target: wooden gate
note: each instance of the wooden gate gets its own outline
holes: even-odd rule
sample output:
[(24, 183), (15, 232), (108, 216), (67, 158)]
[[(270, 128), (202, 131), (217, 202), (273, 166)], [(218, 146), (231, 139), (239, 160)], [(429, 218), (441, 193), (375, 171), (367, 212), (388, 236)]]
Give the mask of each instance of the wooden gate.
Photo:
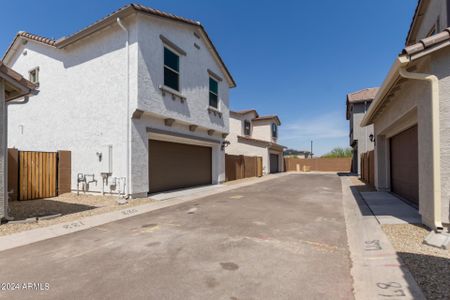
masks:
[(19, 151), (19, 200), (27, 200), (52, 197), (57, 196), (57, 152), (41, 152)]

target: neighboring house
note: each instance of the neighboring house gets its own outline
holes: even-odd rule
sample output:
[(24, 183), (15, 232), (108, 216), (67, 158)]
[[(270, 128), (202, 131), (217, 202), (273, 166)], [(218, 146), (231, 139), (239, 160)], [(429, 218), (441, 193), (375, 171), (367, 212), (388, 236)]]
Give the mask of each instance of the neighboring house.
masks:
[(35, 93), (36, 86), (11, 69), (9, 68), (0, 61), (0, 122), (1, 126), (0, 133), (0, 220), (7, 216), (8, 206), (7, 175), (7, 109), (7, 105), (11, 104), (13, 100), (18, 100), (25, 97), (25, 101), (19, 101), (20, 104), (25, 104), (28, 100), (28, 96)]
[(77, 189), (77, 179), (89, 174), (89, 179), (96, 182), (89, 185), (89, 191), (102, 191), (103, 182), (107, 182), (106, 192), (124, 191), (126, 195), (133, 197), (145, 197), (149, 193), (192, 186), (220, 183), (225, 180), (223, 141), (229, 132), (229, 89), (235, 87), (235, 82), (202, 25), (198, 22), (139, 5), (129, 4), (93, 24), (72, 35), (55, 40), (23, 32), (19, 32), (4, 57), (5, 62), (38, 84), (41, 92), (29, 106), (11, 108), (9, 146), (22, 150), (53, 151), (63, 149), (72, 151), (72, 189)]
[(449, 6), (446, 1), (420, 1), (408, 36), (407, 45), (394, 62), (379, 91), (362, 122), (362, 126), (373, 124), (376, 144), (375, 149), (375, 183), (378, 190), (390, 191), (418, 206), (424, 224), (434, 229), (442, 228), (442, 223), (449, 223), (450, 175), (450, 33), (450, 28), (426, 38), (431, 27), (449, 26), (448, 10)]
[(349, 134), (350, 145), (353, 151), (352, 164), (352, 173), (361, 174), (361, 154), (374, 150), (373, 135), (373, 125), (361, 127), (360, 124), (379, 88), (368, 88), (355, 92), (347, 94), (346, 107), (346, 118), (349, 122), (350, 133)]
[(255, 109), (236, 112), (230, 111), (230, 136), (227, 138), (230, 143), (226, 148), (226, 153), (234, 155), (259, 156), (263, 158), (263, 174), (275, 173), (283, 171), (283, 151), (285, 147), (277, 144), (278, 134), (278, 127), (282, 124), (277, 116), (259, 116)]
[(284, 151), (283, 155), (285, 158), (288, 157), (292, 157), (304, 159), (311, 158), (311, 153), (310, 151), (298, 150), (290, 149), (288, 149)]

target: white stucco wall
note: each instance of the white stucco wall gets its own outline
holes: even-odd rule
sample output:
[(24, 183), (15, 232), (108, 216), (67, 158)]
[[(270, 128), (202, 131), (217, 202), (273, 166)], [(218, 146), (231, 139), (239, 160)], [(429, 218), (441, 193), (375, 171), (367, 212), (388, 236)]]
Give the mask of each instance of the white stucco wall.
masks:
[[(26, 77), (32, 68), (40, 66), (40, 92), (29, 105), (13, 107), (9, 121), (9, 146), (24, 150), (47, 151), (72, 150), (72, 188), (76, 189), (77, 173), (95, 174), (98, 184), (89, 186), (91, 191), (101, 191), (102, 183), (100, 172), (104, 171), (103, 163), (99, 162), (96, 152), (101, 152), (105, 155), (107, 145), (113, 145), (112, 177), (127, 177), (126, 141), (127, 129), (126, 101), (127, 97), (125, 33), (116, 24), (61, 50), (31, 41), (19, 48), (16, 56), (9, 65)], [(193, 35), (193, 31), (175, 23), (137, 14), (122, 20), (130, 33), (130, 117), (137, 108), (145, 112), (140, 120), (130, 120), (130, 154), (131, 176), (130, 193), (134, 195), (145, 195), (148, 191), (148, 135), (145, 128), (162, 126), (163, 119), (169, 117), (176, 120), (170, 130), (223, 140), (222, 133), (228, 133), (228, 86), (217, 64), (202, 42)], [(187, 52), (180, 60), (181, 91), (187, 98), (184, 104), (169, 97), (163, 98), (158, 87), (163, 81), (163, 46), (158, 34), (163, 34)], [(221, 118), (208, 112), (208, 67), (224, 79), (219, 85)], [(213, 182), (224, 181), (224, 152), (214, 143), (213, 147)], [(189, 124), (199, 125), (199, 129), (192, 133), (188, 129)], [(213, 137), (207, 135), (207, 129), (215, 129)], [(194, 41), (201, 46), (200, 51), (193, 47)]]
[(272, 137), (272, 132), (271, 128), (273, 121), (274, 120), (260, 120), (262, 121), (257, 121), (252, 124), (253, 128), (252, 137), (256, 139), (259, 139), (272, 142), (277, 142), (277, 138), (276, 137)]
[(374, 143), (370, 141), (369, 136), (371, 134), (373, 134), (373, 125), (366, 126), (362, 127), (361, 122), (363, 118), (369, 107), (370, 103), (368, 102), (364, 102), (362, 103), (356, 103), (352, 104), (353, 108), (351, 115), (350, 121), (351, 125), (350, 128), (353, 128), (353, 140), (357, 140), (357, 153), (353, 154), (358, 156), (353, 160), (357, 162), (357, 173), (360, 174), (361, 172), (361, 160), (360, 158), (361, 154), (365, 153), (374, 149)]
[(5, 179), (4, 174), (6, 173), (5, 166), (5, 156), (3, 152), (3, 148), (4, 142), (5, 132), (3, 124), (4, 123), (5, 105), (4, 84), (4, 80), (0, 79), (0, 122), (1, 126), (0, 133), (0, 221), (5, 215), (6, 204), (5, 193)]
[[(202, 39), (198, 39), (193, 33), (198, 29), (193, 26), (182, 25), (159, 18), (151, 17), (144, 15), (138, 15), (138, 54), (137, 66), (138, 70), (137, 85), (138, 94), (132, 110), (137, 109), (144, 111), (144, 117), (139, 120), (133, 120), (132, 129), (132, 151), (131, 155), (132, 179), (132, 194), (139, 194), (148, 191), (148, 135), (146, 131), (147, 127), (156, 128), (199, 137), (214, 139), (221, 143), (223, 139), (222, 134), (229, 132), (229, 86), (217, 62), (213, 57)], [(180, 92), (187, 100), (174, 99), (167, 93), (164, 97), (159, 87), (165, 82), (163, 77), (164, 59), (163, 55), (164, 43), (160, 38), (161, 34), (186, 52), (186, 55), (180, 55)], [(208, 145), (212, 147), (213, 168), (212, 173), (213, 183), (223, 182), (225, 178), (224, 153), (216, 142)], [(223, 80), (219, 82), (219, 104), (218, 109), (221, 114), (215, 114), (208, 111), (209, 103), (209, 78), (208, 69), (220, 76)], [(176, 120), (170, 128), (164, 125), (164, 118), (172, 118)], [(203, 146), (203, 142), (179, 139), (178, 142), (189, 142)], [(189, 125), (196, 125), (199, 127), (193, 132), (189, 131)], [(215, 130), (213, 137), (207, 134), (207, 130)], [(167, 140), (172, 141), (174, 137), (166, 136)], [(195, 48), (194, 43), (198, 45), (200, 49)]]

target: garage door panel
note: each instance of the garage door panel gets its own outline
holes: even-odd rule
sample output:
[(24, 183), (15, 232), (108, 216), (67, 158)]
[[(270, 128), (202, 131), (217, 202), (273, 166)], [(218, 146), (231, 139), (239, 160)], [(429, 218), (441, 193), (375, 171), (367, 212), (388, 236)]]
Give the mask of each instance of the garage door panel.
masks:
[(270, 156), (270, 173), (275, 173), (279, 172), (279, 155), (271, 153)]
[(157, 192), (181, 188), (203, 185), (207, 185), (212, 183), (212, 152), (210, 147), (192, 145), (154, 140), (149, 140), (149, 176), (150, 192)]
[(404, 131), (390, 139), (390, 150), (391, 172), (391, 190), (396, 194), (418, 205), (418, 136), (417, 125), (411, 128)]

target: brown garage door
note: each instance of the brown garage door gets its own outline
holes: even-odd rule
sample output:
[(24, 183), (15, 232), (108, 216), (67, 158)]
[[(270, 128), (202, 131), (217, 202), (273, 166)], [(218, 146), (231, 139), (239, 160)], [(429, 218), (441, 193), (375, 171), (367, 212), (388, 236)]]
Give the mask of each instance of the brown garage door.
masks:
[(153, 140), (149, 140), (149, 187), (150, 193), (159, 192), (174, 189), (211, 184), (212, 180), (212, 165), (211, 148), (207, 147)]
[(278, 169), (279, 161), (279, 156), (276, 154), (270, 154), (270, 173), (275, 173), (279, 172), (279, 167)]
[(390, 151), (391, 187), (391, 191), (396, 194), (418, 205), (418, 136), (417, 125), (391, 138), (390, 141)]

